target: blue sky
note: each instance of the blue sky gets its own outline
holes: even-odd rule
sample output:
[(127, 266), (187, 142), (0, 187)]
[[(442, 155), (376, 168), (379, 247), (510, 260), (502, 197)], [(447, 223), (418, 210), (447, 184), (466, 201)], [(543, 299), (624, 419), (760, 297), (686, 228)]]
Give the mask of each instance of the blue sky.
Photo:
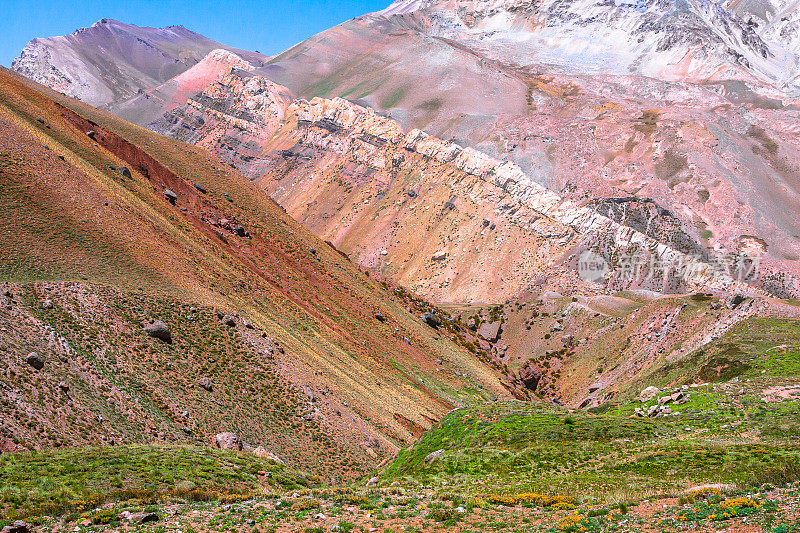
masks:
[(128, 1), (102, 0), (49, 0), (25, 1), (9, 0), (5, 4), (0, 22), (0, 64), (8, 67), (27, 42), (34, 38), (68, 34), (81, 27), (87, 27), (102, 18), (111, 18), (138, 25), (160, 27), (171, 25), (181, 25), (224, 44), (248, 50), (257, 50), (266, 54), (275, 54), (308, 37), (358, 15), (384, 9), (392, 0), (223, 0), (150, 0)]

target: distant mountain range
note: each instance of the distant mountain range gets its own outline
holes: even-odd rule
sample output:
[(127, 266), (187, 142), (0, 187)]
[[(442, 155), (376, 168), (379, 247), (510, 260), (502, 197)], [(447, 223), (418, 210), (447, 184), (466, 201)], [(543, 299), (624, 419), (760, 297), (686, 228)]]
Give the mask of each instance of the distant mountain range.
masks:
[(12, 63), (12, 70), (45, 85), (94, 105), (102, 105), (128, 98), (165, 82), (195, 65), (211, 51), (217, 49), (231, 50), (255, 64), (260, 64), (269, 58), (261, 54), (234, 49), (204, 37), (181, 26), (172, 26), (164, 28), (143, 28), (110, 19), (102, 19), (88, 28), (79, 29), (70, 35), (32, 40)]

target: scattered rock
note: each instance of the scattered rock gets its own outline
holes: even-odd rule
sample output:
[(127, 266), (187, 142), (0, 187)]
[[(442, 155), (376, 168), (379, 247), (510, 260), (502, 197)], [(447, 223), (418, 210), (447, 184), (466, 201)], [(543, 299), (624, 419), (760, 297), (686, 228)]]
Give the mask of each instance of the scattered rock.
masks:
[(210, 392), (214, 391), (213, 390), (213, 384), (211, 380), (207, 377), (200, 377), (202, 378), (198, 379), (197, 384), (204, 389)]
[(155, 522), (159, 520), (158, 514), (150, 512), (142, 512), (140, 513), (136, 513), (132, 515), (132, 520), (138, 524), (142, 524), (151, 522)]
[(266, 458), (278, 464), (285, 465), (284, 461), (280, 459), (277, 455), (263, 447), (264, 446), (259, 446), (253, 450), (254, 454), (259, 457)]
[(217, 448), (231, 450), (241, 451), (243, 448), (243, 444), (237, 433), (227, 432), (223, 432), (215, 435), (212, 439), (212, 445)]
[(37, 370), (41, 370), (44, 366), (45, 362), (44, 359), (35, 352), (30, 352), (26, 357), (26, 362), (32, 367)]
[(441, 456), (444, 453), (444, 449), (439, 449), (427, 455), (424, 459), (424, 463), (429, 463), (434, 460)]
[(170, 189), (166, 189), (163, 194), (166, 199), (173, 205), (175, 205), (178, 198), (177, 194), (171, 190)]
[(657, 387), (649, 386), (642, 391), (638, 397), (639, 401), (646, 402), (651, 400), (661, 391)]
[(32, 530), (32, 526), (24, 521), (18, 520), (11, 524), (7, 525), (2, 528), (2, 533), (30, 533)]
[(428, 325), (435, 328), (439, 326), (440, 322), (438, 318), (434, 314), (430, 312), (426, 312), (421, 315), (422, 320)]
[(168, 343), (172, 342), (171, 332), (169, 327), (162, 321), (159, 320), (148, 326), (144, 328), (145, 333), (151, 337), (156, 338), (163, 341)]

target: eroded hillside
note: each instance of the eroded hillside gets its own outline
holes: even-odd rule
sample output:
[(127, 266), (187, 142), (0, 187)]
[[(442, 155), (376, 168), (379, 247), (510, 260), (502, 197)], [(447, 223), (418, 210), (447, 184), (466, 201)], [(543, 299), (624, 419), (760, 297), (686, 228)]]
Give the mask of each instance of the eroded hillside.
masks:
[[(404, 445), (455, 405), (490, 397), (509, 397), (509, 389), (489, 366), (405, 309), (407, 303), (378, 285), (332, 248), (311, 235), (253, 185), (201, 149), (175, 142), (52, 92), (46, 96), (2, 72), (2, 181), (2, 261), (4, 326), (9, 333), (3, 336), (4, 441), (11, 449), (70, 443), (139, 442), (157, 439), (204, 442), (213, 434), (237, 428), (256, 444), (274, 442), (289, 459), (334, 457), (337, 445), (348, 451), (353, 472)], [(143, 327), (162, 320), (173, 333), (171, 344), (148, 336)], [(25, 360), (34, 351), (44, 362), (40, 369)], [(203, 377), (211, 380), (213, 392), (205, 390)], [(323, 432), (329, 439), (315, 440)]]

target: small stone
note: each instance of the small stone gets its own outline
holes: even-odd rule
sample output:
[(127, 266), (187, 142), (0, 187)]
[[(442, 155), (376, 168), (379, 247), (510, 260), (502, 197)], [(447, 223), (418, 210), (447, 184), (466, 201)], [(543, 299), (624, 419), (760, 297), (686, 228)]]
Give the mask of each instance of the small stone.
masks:
[(375, 319), (376, 319), (381, 322), (385, 322), (385, 318), (383, 314), (379, 312), (376, 312), (374, 315)]

